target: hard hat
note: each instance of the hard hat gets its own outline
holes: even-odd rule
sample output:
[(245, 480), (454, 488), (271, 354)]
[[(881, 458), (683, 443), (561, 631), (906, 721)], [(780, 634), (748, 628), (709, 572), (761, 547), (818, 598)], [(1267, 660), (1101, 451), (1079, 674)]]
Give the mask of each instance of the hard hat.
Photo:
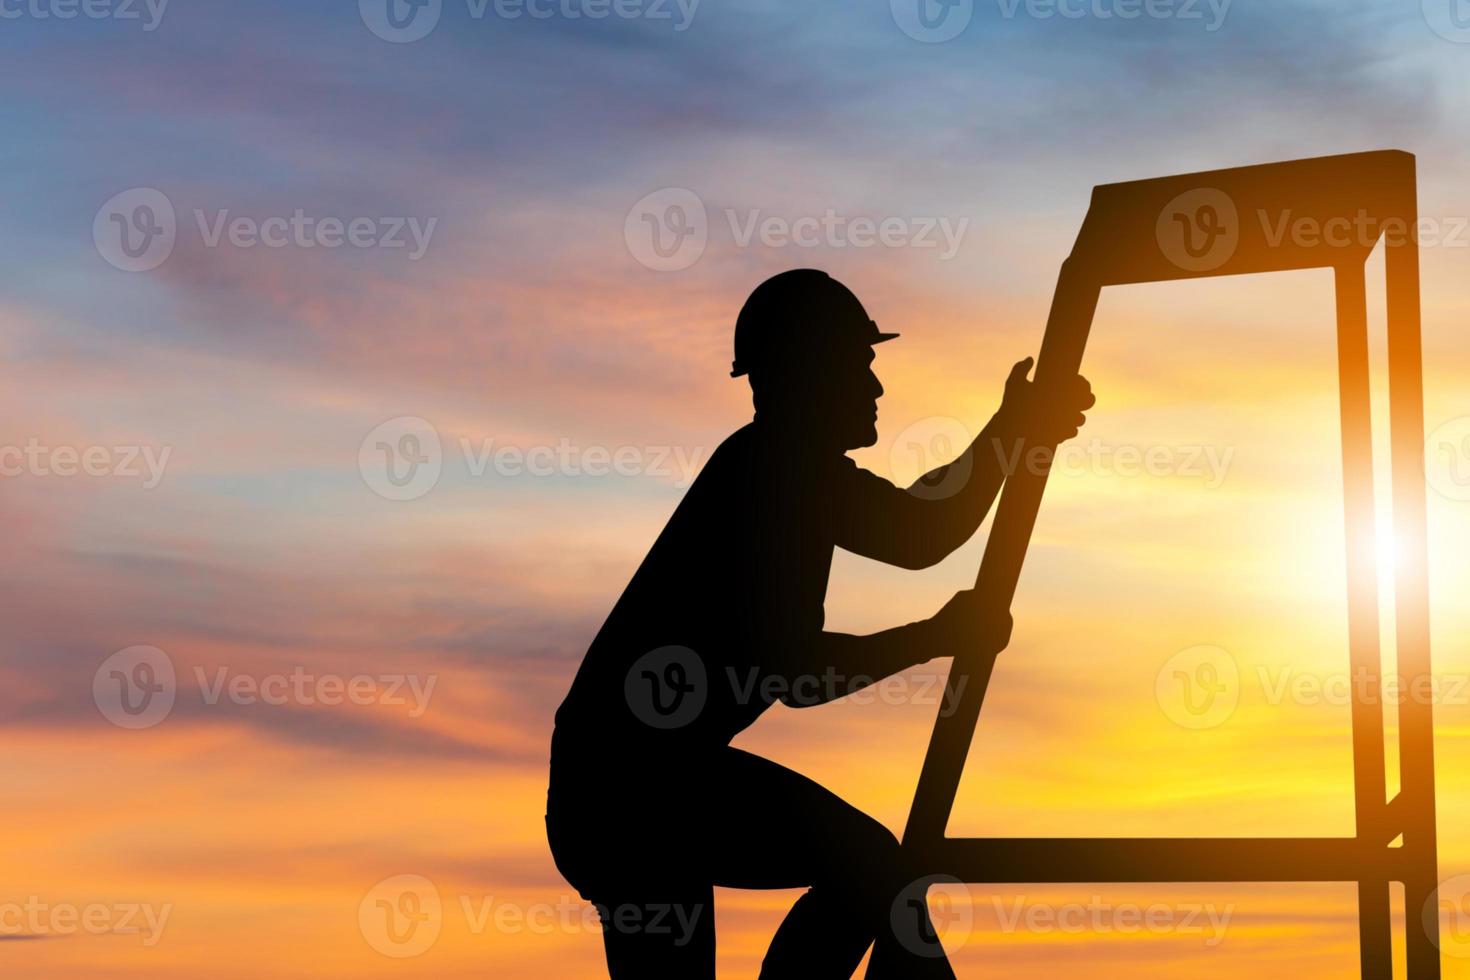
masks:
[(738, 377), (799, 351), (806, 352), (850, 345), (870, 346), (898, 337), (897, 333), (881, 333), (851, 290), (821, 270), (797, 269), (775, 275), (757, 286), (745, 303), (737, 319), (734, 341), (735, 358), (730, 376)]

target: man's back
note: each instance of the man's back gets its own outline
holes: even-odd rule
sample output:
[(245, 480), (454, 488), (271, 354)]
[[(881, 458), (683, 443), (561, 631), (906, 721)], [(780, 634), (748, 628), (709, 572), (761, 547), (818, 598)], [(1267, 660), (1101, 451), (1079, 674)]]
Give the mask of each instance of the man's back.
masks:
[(766, 677), (788, 675), (799, 652), (777, 638), (818, 635), (823, 626), (823, 605), (835, 537), (828, 497), (848, 461), (841, 457), (812, 457), (772, 428), (755, 422), (733, 433), (715, 452), (660, 535), (592, 643), (571, 690), (557, 714), (558, 731), (595, 739), (650, 738), (688, 750), (719, 747), (748, 725), (771, 703), (761, 695)]

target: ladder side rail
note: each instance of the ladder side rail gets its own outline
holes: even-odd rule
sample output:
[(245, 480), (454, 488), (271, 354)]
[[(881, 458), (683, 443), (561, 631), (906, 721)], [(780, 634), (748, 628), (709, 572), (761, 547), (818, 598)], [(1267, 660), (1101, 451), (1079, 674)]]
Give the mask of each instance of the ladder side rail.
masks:
[[(903, 838), (906, 846), (944, 836), (993, 669), (994, 654), (979, 651), (955, 659), (946, 683), (946, 696), (941, 702)], [(977, 578), (977, 587), (995, 603), (998, 612), (1007, 611), (1013, 599), (1047, 480), (1050, 460), (1056, 444), (1045, 446), (1019, 446), (1016, 456), (1006, 446), (1007, 458), (1029, 461), (1007, 475)], [(1049, 382), (1074, 376), (1078, 372), (1101, 288), (1070, 259), (1062, 265), (1035, 371), (1035, 384), (1043, 392)], [(1029, 454), (1038, 449), (1045, 453), (1046, 465), (1030, 465)]]
[[(1356, 829), (1358, 840), (1387, 841), (1395, 835), (1387, 832), (1387, 802), (1383, 705), (1381, 697), (1381, 659), (1370, 375), (1364, 264), (1350, 261), (1334, 269), (1337, 312), (1337, 335), (1349, 650), (1351, 670), (1351, 719)], [(1358, 880), (1358, 900), (1361, 971), (1363, 979), (1392, 977), (1392, 931), (1389, 880), (1381, 878)]]
[[(1426, 494), (1424, 456), (1424, 421), (1418, 247), (1411, 235), (1386, 241), (1388, 345), (1394, 527), (1398, 553), (1395, 578), (1396, 642), (1399, 672), (1405, 676), (1405, 696), (1399, 700), (1401, 795), (1403, 799), (1405, 860), (1411, 865), (1405, 876), (1408, 975), (1411, 980), (1440, 980), (1437, 892), (1438, 882), (1432, 697), (1423, 697), (1421, 687), (1433, 692), (1429, 639)], [(1418, 211), (1412, 184), (1402, 217), (1415, 228)]]

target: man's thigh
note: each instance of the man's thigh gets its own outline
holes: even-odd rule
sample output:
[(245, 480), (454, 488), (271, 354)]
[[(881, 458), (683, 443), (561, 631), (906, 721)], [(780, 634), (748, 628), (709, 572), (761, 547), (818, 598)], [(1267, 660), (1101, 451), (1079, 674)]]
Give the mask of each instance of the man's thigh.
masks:
[(887, 864), (897, 859), (898, 841), (883, 825), (807, 777), (758, 756), (732, 748), (724, 751), (710, 778), (705, 811), (710, 849), (706, 869), (716, 886), (740, 888), (793, 888), (860, 880), (874, 871), (874, 864)]

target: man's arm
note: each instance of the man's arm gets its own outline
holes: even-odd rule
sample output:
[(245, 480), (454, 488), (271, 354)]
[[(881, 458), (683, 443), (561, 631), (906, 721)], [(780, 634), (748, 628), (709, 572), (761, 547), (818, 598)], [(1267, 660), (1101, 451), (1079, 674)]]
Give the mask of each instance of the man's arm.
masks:
[(977, 645), (992, 655), (1000, 652), (1008, 644), (1013, 624), (1008, 611), (984, 609), (985, 597), (977, 589), (958, 592), (935, 617), (865, 636), (822, 631), (813, 642), (813, 648), (787, 661), (804, 664), (804, 672), (787, 678), (787, 693), (780, 699), (790, 707), (810, 707), (848, 696), (888, 677), (936, 657), (953, 655), (963, 649), (971, 652)]
[(1001, 407), (965, 452), (956, 461), (931, 471), (905, 490), (851, 464), (849, 491), (838, 503), (837, 544), (845, 549), (896, 566), (913, 569), (928, 567), (942, 559), (971, 538), (989, 511), (1006, 477), (1027, 460), (1027, 444), (1057, 444), (1076, 435), (1085, 418), (1082, 413), (1095, 402), (1086, 379), (1079, 377), (1044, 401), (1027, 377), (1033, 361), (1029, 357), (1012, 367)]

